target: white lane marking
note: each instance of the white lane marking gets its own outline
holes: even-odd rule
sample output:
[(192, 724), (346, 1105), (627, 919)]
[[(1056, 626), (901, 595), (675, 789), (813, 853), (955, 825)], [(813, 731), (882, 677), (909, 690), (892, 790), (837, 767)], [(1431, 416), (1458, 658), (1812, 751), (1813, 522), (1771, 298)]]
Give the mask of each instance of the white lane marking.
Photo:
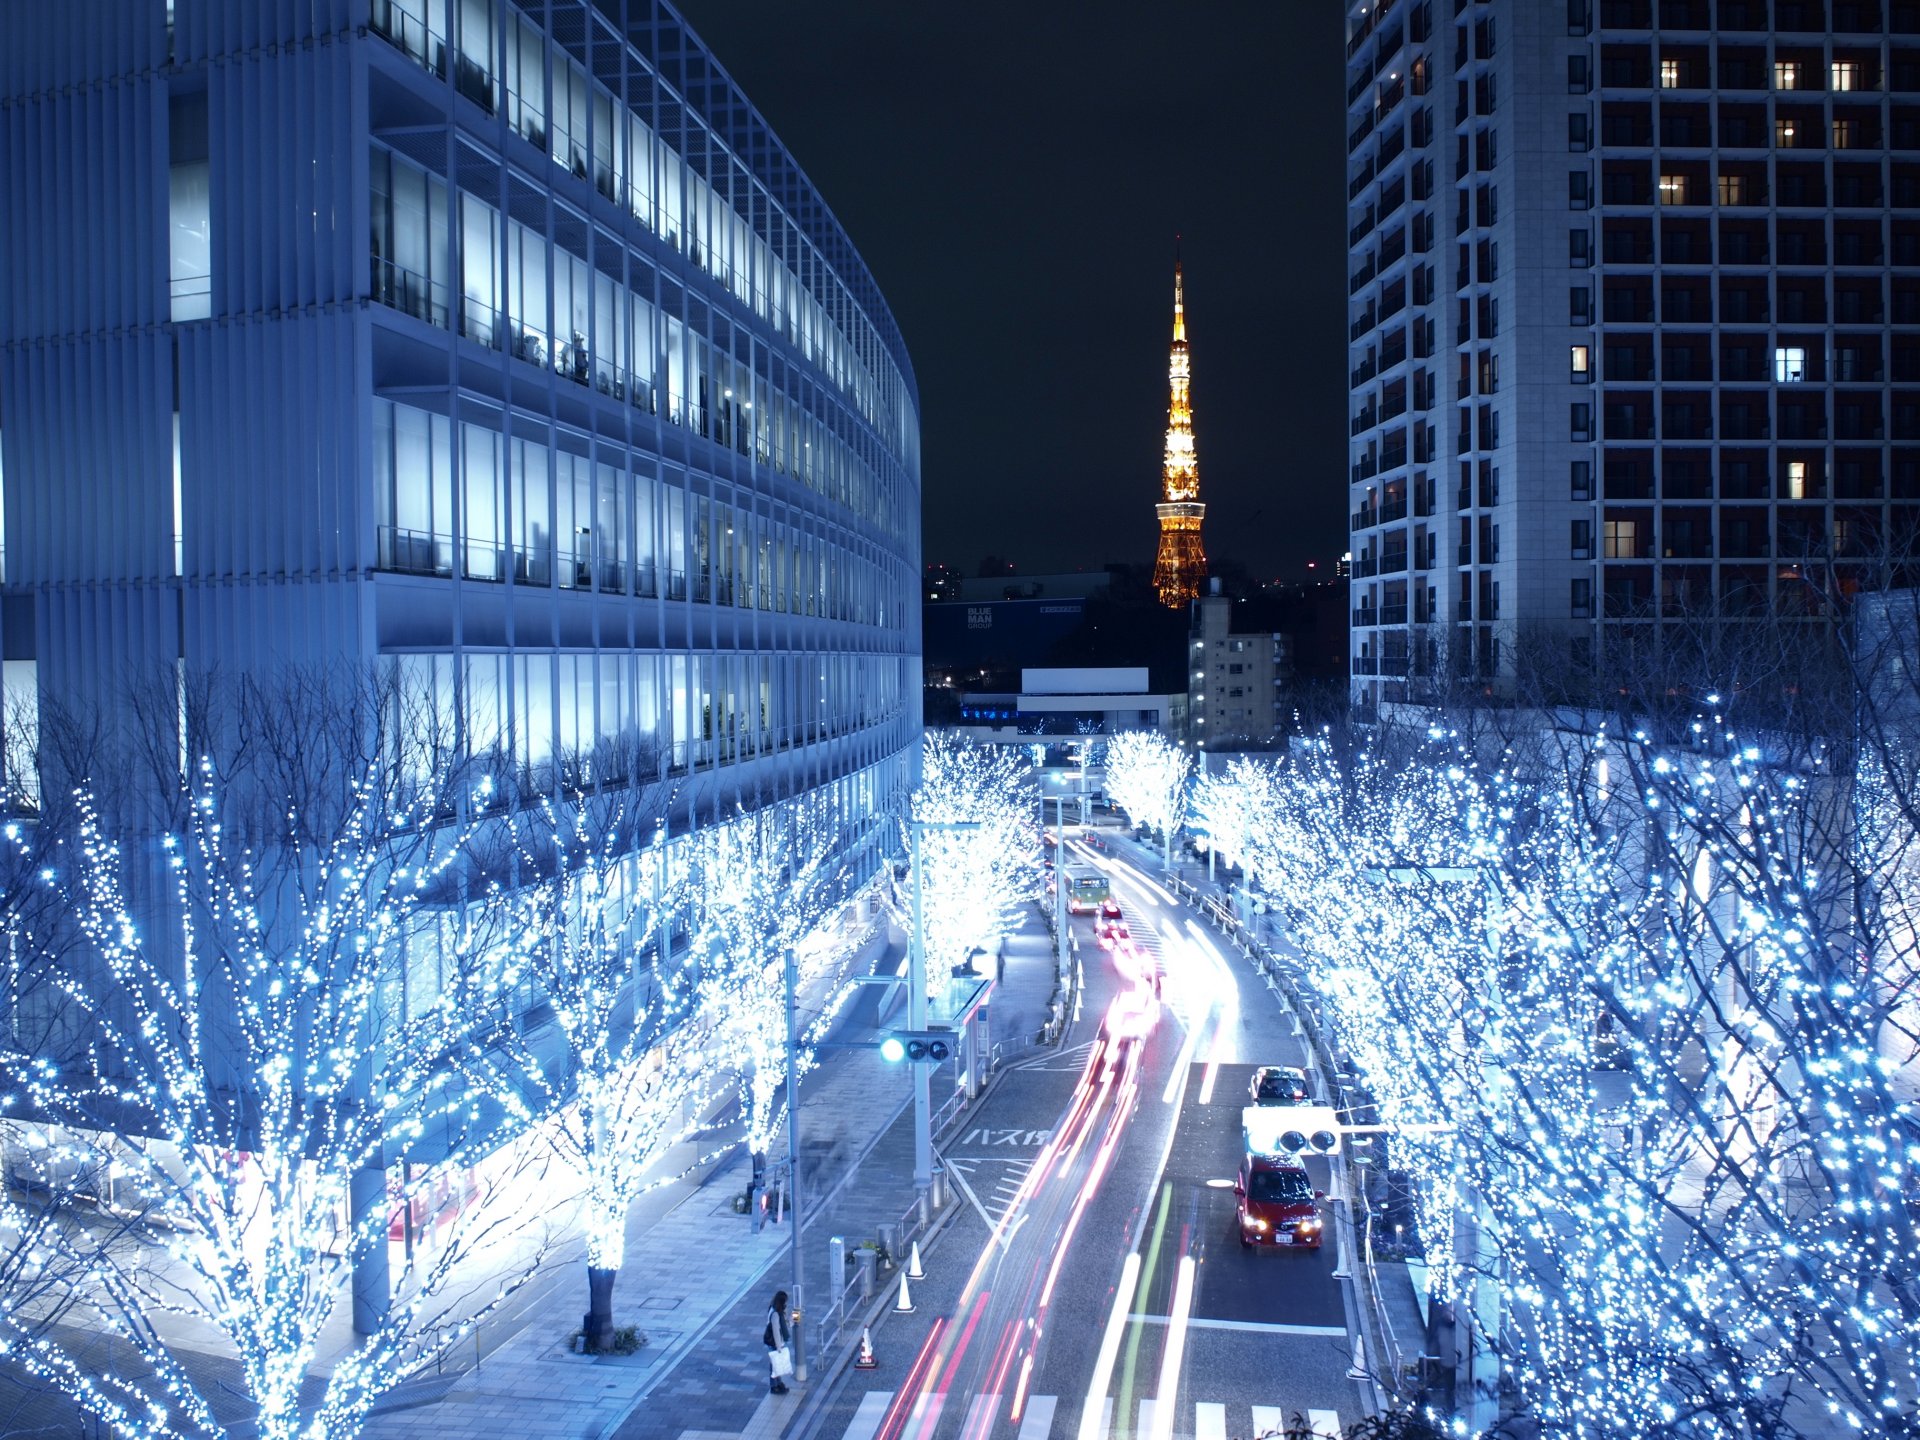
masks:
[(1282, 1407), (1260, 1406), (1252, 1406), (1252, 1436), (1257, 1440), (1270, 1435), (1276, 1438), (1285, 1434), (1285, 1417)]
[(1195, 1409), (1195, 1440), (1227, 1440), (1225, 1404), (1211, 1402), (1197, 1402)]
[[(1237, 1321), (1199, 1317), (1190, 1317), (1186, 1323), (1190, 1328), (1295, 1335), (1345, 1337), (1348, 1333), (1344, 1326), (1328, 1326), (1282, 1323)], [(1135, 1312), (1127, 1317), (1129, 1321), (1145, 1324), (1167, 1324), (1168, 1316)]]
[(1057, 1397), (1050, 1395), (1039, 1395), (1032, 1397), (1016, 1440), (1050, 1440), (1053, 1416), (1057, 1405)]
[(845, 1432), (843, 1440), (870, 1440), (877, 1434), (895, 1392), (889, 1392), (868, 1392), (862, 1399)]
[(956, 1184), (964, 1196), (974, 1207), (991, 1231), (996, 1230), (996, 1218), (987, 1211), (974, 1192), (971, 1186), (967, 1184), (960, 1171), (950, 1164), (946, 1167), (948, 1177)]
[(1316, 1408), (1307, 1410), (1307, 1416), (1311, 1433), (1320, 1440), (1340, 1440), (1341, 1432), (1339, 1414), (1333, 1410)]
[[(1154, 1397), (1144, 1397), (1139, 1401), (1137, 1423), (1132, 1433), (1136, 1440), (1146, 1440), (1157, 1435), (1155, 1425), (1157, 1405)], [(1171, 1406), (1169, 1406), (1169, 1429), (1171, 1420)]]

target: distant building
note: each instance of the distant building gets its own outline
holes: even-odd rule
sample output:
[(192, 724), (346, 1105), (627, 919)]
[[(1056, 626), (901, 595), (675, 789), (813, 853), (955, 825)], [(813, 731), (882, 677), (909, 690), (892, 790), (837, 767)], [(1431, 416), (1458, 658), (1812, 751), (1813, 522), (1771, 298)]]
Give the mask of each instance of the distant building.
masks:
[(1093, 667), (1085, 668), (1028, 668), (1021, 671), (1020, 690), (1012, 693), (974, 692), (962, 696), (960, 729), (974, 739), (1009, 742), (1039, 737), (1112, 734), (1129, 730), (1155, 730), (1174, 738), (1182, 735), (1186, 729), (1188, 696), (1178, 693), (1149, 693), (1149, 671), (1144, 667)]
[(1276, 631), (1236, 633), (1232, 627), (1234, 600), (1219, 592), (1216, 580), (1213, 593), (1196, 598), (1192, 606), (1188, 705), (1189, 737), (1196, 748), (1204, 750), (1264, 741), (1280, 730), (1286, 710), (1286, 688), (1291, 676), (1291, 646), (1287, 635)]

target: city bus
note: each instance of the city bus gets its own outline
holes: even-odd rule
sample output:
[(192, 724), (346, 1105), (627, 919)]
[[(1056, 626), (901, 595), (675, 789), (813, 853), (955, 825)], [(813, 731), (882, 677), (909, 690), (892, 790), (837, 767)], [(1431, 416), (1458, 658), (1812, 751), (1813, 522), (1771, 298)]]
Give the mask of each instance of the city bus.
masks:
[(1071, 914), (1095, 914), (1110, 896), (1110, 885), (1106, 876), (1099, 871), (1082, 868), (1070, 868), (1067, 872), (1067, 908)]

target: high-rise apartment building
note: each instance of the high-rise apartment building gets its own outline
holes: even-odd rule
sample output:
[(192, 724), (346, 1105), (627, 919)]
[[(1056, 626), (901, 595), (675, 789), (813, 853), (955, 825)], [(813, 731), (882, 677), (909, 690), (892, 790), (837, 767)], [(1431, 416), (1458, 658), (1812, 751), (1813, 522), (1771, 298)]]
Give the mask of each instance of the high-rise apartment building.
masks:
[(1422, 695), (1442, 674), (1501, 683), (1537, 639), (1578, 665), (1621, 645), (1643, 653), (1667, 625), (1808, 608), (1805, 564), (1906, 544), (1920, 511), (1920, 4), (1883, 0), (1390, 0), (1349, 6), (1348, 33), (1353, 699), (1362, 706)]
[(533, 790), (604, 741), (644, 756), (705, 819), (742, 802), (824, 793), (877, 865), (884, 810), (905, 783), (920, 739), (918, 396), (903, 339), (865, 264), (791, 155), (669, 5), (650, 0), (342, 0), (329, 4), (130, 0), (108, 21), (24, 6), (0, 12), (0, 470), (4, 475), (4, 623), (9, 699), (111, 715), (125, 678), (319, 663), (382, 666), (431, 696), (466, 751), (498, 751)]

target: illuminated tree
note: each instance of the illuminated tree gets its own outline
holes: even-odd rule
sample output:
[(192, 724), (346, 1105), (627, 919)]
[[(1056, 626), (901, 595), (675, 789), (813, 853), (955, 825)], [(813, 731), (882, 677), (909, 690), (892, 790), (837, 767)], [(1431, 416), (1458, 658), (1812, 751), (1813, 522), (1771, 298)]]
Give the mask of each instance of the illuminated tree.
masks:
[(684, 856), (676, 859), (658, 827), (673, 788), (614, 785), (551, 799), (504, 820), (509, 853), (502, 857), (531, 882), (514, 898), (515, 938), (504, 964), (466, 977), (474, 1007), (508, 1016), (543, 1002), (553, 1021), (551, 1030), (508, 1026), (498, 1042), (476, 1053), (478, 1079), (491, 1079), (521, 1125), (547, 1142), (580, 1181), (590, 1301), (584, 1328), (590, 1349), (605, 1350), (614, 1337), (612, 1294), (622, 1262), (631, 1205), (643, 1192), (680, 1177), (713, 1156), (702, 1148), (664, 1167), (666, 1157), (706, 1133), (704, 1116), (728, 1079), (712, 1053), (713, 1015), (701, 1010), (695, 966), (669, 946), (687, 905)]
[(1113, 803), (1125, 811), (1133, 823), (1161, 832), (1169, 864), (1173, 833), (1182, 819), (1184, 795), (1192, 766), (1191, 758), (1178, 746), (1155, 731), (1127, 731), (1112, 736), (1106, 745), (1106, 790)]
[[(1877, 850), (1851, 818), (1850, 782), (1801, 750), (1789, 764), (1706, 716), (1675, 746), (1600, 729), (1540, 730), (1531, 746), (1480, 753), (1443, 730), (1412, 751), (1340, 750), (1324, 742), (1246, 787), (1262, 822), (1247, 842), (1250, 867), (1297, 934), (1338, 1046), (1365, 1074), (1420, 1199), (1419, 1229), (1443, 1299), (1458, 1297), (1475, 1274), (1501, 1285), (1508, 1371), (1549, 1434), (1740, 1435), (1904, 1434), (1916, 1406), (1911, 1355), (1920, 1335), (1920, 1260), (1912, 1219), (1911, 1044), (1888, 1046), (1888, 1026), (1911, 1001), (1911, 941), (1877, 916), (1913, 836), (1885, 823)], [(1455, 1248), (1456, 1218), (1480, 1241)]]
[[(497, 898), (466, 866), (468, 823), (447, 819), (488, 805), (491, 788), (446, 781), (395, 786), (396, 769), (366, 771), (309, 811), (287, 802), (266, 831), (228, 822), (212, 764), (201, 764), (150, 870), (83, 795), (74, 838), (41, 860), (78, 939), (49, 974), (62, 1003), (30, 1052), (7, 1055), (6, 1111), (28, 1144), (7, 1157), (43, 1205), (30, 1214), (16, 1200), (5, 1220), (30, 1225), (36, 1248), (13, 1251), (0, 1327), (8, 1358), (123, 1435), (353, 1436), (382, 1392), (467, 1332), (530, 1275), (542, 1238), (524, 1203), (523, 1146), (502, 1149), (496, 1113), (448, 1061), (470, 1028), (437, 980), (443, 966), (473, 968), (496, 939)], [(313, 1368), (351, 1293), (365, 1336), (323, 1375)], [(388, 1292), (389, 1226), (404, 1211), (428, 1217), (432, 1231), (397, 1261)], [(59, 949), (68, 935), (19, 923), (7, 938), (19, 950)], [(234, 1381), (193, 1360), (214, 1335), (238, 1367)], [(138, 1363), (103, 1374), (92, 1362), (102, 1337)], [(240, 812), (271, 817), (270, 797), (257, 790)]]
[(693, 953), (702, 970), (700, 1005), (714, 1018), (711, 1042), (718, 1059), (737, 1077), (745, 1142), (759, 1170), (786, 1117), (785, 1084), (788, 1060), (785, 953), (795, 950), (798, 1047), (792, 1058), (796, 1082), (814, 1067), (815, 1048), (852, 992), (846, 972), (851, 956), (815, 933), (842, 891), (844, 838), (824, 795), (730, 818), (697, 834), (693, 850)]
[[(1039, 857), (1032, 788), (1018, 752), (1008, 747), (971, 745), (939, 735), (929, 737), (923, 755), (922, 783), (911, 798), (911, 821), (905, 828), (909, 854), (917, 845), (929, 995), (942, 993), (952, 970), (966, 963), (972, 953), (1017, 924), (1021, 909), (1035, 896)], [(910, 908), (902, 920), (911, 923)]]

